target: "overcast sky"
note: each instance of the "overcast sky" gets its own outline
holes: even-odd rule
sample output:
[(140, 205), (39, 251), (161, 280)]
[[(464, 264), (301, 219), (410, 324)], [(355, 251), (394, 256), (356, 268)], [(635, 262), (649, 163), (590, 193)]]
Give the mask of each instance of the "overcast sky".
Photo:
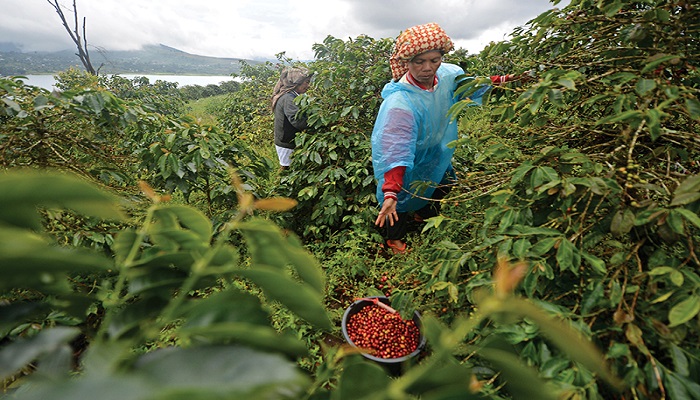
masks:
[[(274, 58), (275, 53), (284, 52), (293, 59), (313, 59), (313, 43), (320, 43), (329, 35), (345, 40), (364, 34), (374, 38), (395, 38), (401, 30), (417, 24), (436, 22), (442, 26), (459, 47), (475, 54), (491, 41), (505, 40), (512, 30), (554, 6), (547, 0), (402, 0), (128, 0), (76, 0), (79, 16), (87, 18), (87, 38), (90, 46), (110, 50), (136, 49), (145, 44), (163, 44), (194, 54), (219, 57), (249, 58)], [(0, 0), (0, 42), (14, 42), (24, 51), (49, 51), (75, 48), (53, 7), (45, 0)], [(72, 0), (59, 0), (72, 27)], [(569, 2), (564, 1), (557, 6), (562, 7)]]

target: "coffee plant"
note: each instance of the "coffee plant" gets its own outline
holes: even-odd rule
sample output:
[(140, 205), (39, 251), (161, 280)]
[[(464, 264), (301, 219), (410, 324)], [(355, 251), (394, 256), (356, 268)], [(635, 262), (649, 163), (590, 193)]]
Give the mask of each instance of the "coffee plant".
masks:
[(0, 106), (1, 130), (3, 139), (0, 143), (0, 163), (5, 168), (23, 167), (60, 168), (101, 179), (106, 182), (128, 183), (129, 179), (125, 169), (128, 154), (119, 146), (118, 137), (130, 119), (135, 119), (135, 113), (126, 107), (124, 102), (112, 93), (103, 89), (83, 88), (51, 94), (44, 89), (26, 85), (20, 79), (0, 78), (0, 92), (3, 102)]
[(375, 117), (381, 100), (380, 93), (390, 74), (388, 63), (392, 42), (386, 39), (378, 40), (363, 36), (345, 41), (329, 36), (320, 44), (314, 46), (316, 57), (311, 69), (315, 74), (311, 89), (299, 99), (301, 111), (308, 115), (310, 130), (297, 136), (297, 144), (289, 174), (282, 176), (280, 193), (299, 200), (299, 206), (295, 211), (301, 224), (291, 223), (290, 227), (306, 238), (324, 238), (336, 232), (357, 227), (367, 230), (372, 208), (376, 206), (374, 191), (375, 186), (370, 157), (370, 138)]
[[(462, 336), (486, 318), (527, 317), (538, 323), (578, 362), (617, 385), (594, 348), (571, 328), (557, 323), (535, 306), (511, 295), (521, 267), (503, 265), (496, 275), (495, 293), (481, 295), (483, 306), (478, 316), (459, 320), (451, 330), (432, 318), (425, 318), (425, 335), (433, 344), (433, 353), (422, 363), (394, 380), (380, 366), (358, 360), (350, 347), (331, 348), (322, 370), (339, 386), (334, 392), (301, 371), (291, 360), (309, 351), (297, 337), (271, 328), (265, 305), (248, 288), (254, 284), (268, 302), (275, 301), (316, 328), (329, 332), (334, 326), (323, 304), (325, 278), (319, 263), (292, 237), (285, 235), (270, 222), (250, 217), (255, 209), (285, 211), (295, 202), (282, 199), (256, 200), (240, 186), (240, 180), (231, 176), (239, 195), (237, 215), (215, 235), (210, 220), (191, 207), (167, 203), (167, 199), (142, 182), (141, 190), (152, 203), (142, 218), (130, 222), (121, 209), (121, 200), (74, 176), (49, 172), (17, 171), (0, 176), (0, 262), (5, 278), (0, 285), (0, 294), (28, 291), (21, 301), (2, 301), (0, 374), (12, 399), (68, 399), (94, 396), (98, 386), (100, 398), (175, 399), (185, 396), (198, 398), (359, 399), (481, 397), (469, 381), (470, 369), (449, 361)], [(113, 258), (79, 248), (59, 247), (37, 233), (41, 231), (40, 209), (67, 209), (94, 218), (121, 221), (130, 225), (115, 237)], [(525, 366), (511, 364), (516, 355), (496, 347), (477, 350), (506, 373), (516, 398), (524, 399), (536, 391), (541, 399), (555, 398), (555, 393), (536, 378), (528, 382), (529, 390), (516, 388), (520, 379), (533, 373)], [(94, 285), (88, 289), (70, 283), (75, 273), (95, 275)], [(251, 260), (243, 263), (231, 233), (239, 231)], [(83, 372), (71, 377), (76, 365)], [(163, 332), (171, 338), (163, 342)]]
[[(696, 67), (698, 51), (698, 8), (686, 2), (574, 1), (562, 10), (554, 9), (533, 20), (530, 25), (516, 31), (512, 41), (491, 46), (481, 56), (496, 60), (508, 57), (518, 69), (536, 71), (537, 82), (508, 90), (503, 98), (492, 107), (493, 129), (502, 140), (473, 131), (460, 144), (482, 148), (462, 192), (493, 183), (492, 174), (502, 175), (499, 184), (481, 199), (483, 216), (478, 235), (459, 245), (444, 243), (436, 257), (445, 257), (433, 272), (428, 285), (447, 294), (457, 309), (473, 301), (474, 288), (488, 284), (487, 276), (499, 257), (527, 260), (531, 266), (523, 281), (522, 292), (528, 297), (556, 305), (555, 312), (572, 319), (603, 348), (635, 398), (700, 398), (700, 349), (697, 328), (700, 305), (697, 249), (700, 224), (700, 177), (697, 169), (700, 110), (698, 99), (700, 80)], [(526, 324), (517, 329), (506, 327), (510, 342), (520, 348), (526, 360), (548, 371), (548, 376), (567, 385), (581, 385), (579, 396), (590, 398), (612, 397), (605, 389), (583, 384), (588, 379), (585, 372), (569, 368), (569, 362), (550, 352), (547, 342), (535, 341), (536, 330)]]
[(244, 142), (229, 135), (216, 126), (201, 124), (188, 116), (169, 118), (157, 114), (141, 120), (137, 127), (141, 133), (134, 155), (140, 160), (142, 169), (151, 172), (149, 179), (154, 185), (170, 193), (180, 192), (188, 203), (193, 192), (203, 194), (210, 215), (219, 210), (228, 208), (235, 203), (235, 191), (230, 185), (227, 171), (229, 167), (237, 168), (242, 176), (249, 178), (267, 176), (270, 165), (258, 157), (256, 152)]
[[(94, 385), (99, 385), (101, 398), (173, 398), (196, 392), (202, 398), (219, 395), (252, 397), (298, 398), (307, 381), (286, 357), (304, 354), (305, 348), (294, 338), (276, 333), (269, 325), (267, 316), (258, 299), (240, 290), (234, 276), (244, 277), (262, 287), (267, 298), (277, 300), (316, 326), (329, 330), (330, 324), (321, 304), (323, 277), (314, 259), (264, 221), (239, 221), (256, 207), (286, 207), (254, 202), (251, 194), (240, 195), (241, 213), (214, 240), (210, 221), (193, 208), (161, 203), (163, 199), (147, 186), (141, 186), (153, 202), (138, 228), (127, 228), (116, 236), (113, 258), (83, 250), (57, 247), (34, 231), (41, 226), (37, 208), (68, 209), (88, 216), (126, 221), (116, 198), (70, 175), (18, 172), (2, 176), (1, 256), (3, 273), (12, 278), (2, 280), (1, 291), (30, 290), (23, 301), (2, 304), (2, 334), (5, 345), (0, 353), (0, 374), (5, 380), (32, 371), (13, 398), (78, 398), (94, 396)], [(240, 230), (248, 240), (255, 267), (249, 268), (239, 263), (238, 251), (226, 241), (232, 229)], [(177, 337), (178, 347), (154, 349), (144, 354), (133, 349), (151, 347), (164, 330)], [(93, 288), (73, 287), (70, 278), (76, 273), (97, 273)], [(87, 372), (86, 379), (69, 379), (70, 370), (77, 360)], [(294, 265), (303, 285), (284, 273), (287, 265)], [(212, 291), (205, 299), (195, 294), (202, 290)], [(259, 244), (273, 244), (274, 252)], [(79, 360), (74, 359), (76, 353), (85, 355)]]
[[(368, 142), (383, 87), (390, 77), (388, 62), (393, 40), (362, 36), (344, 41), (330, 36), (314, 47), (317, 59), (306, 64), (315, 74), (310, 91), (297, 99), (312, 128), (299, 135), (291, 169), (277, 172), (269, 97), (282, 65), (302, 64), (278, 54), (279, 63), (245, 66), (215, 125), (187, 116), (182, 97), (169, 85), (112, 77), (86, 76), (74, 70), (60, 74), (59, 91), (52, 94), (12, 78), (0, 78), (0, 271), (0, 371), (8, 398), (110, 398), (431, 399), (700, 399), (698, 234), (700, 226), (698, 8), (688, 0), (573, 0), (565, 7), (546, 12), (515, 31), (510, 41), (490, 44), (477, 56), (458, 50), (445, 57), (476, 78), (459, 89), (466, 95), (494, 74), (514, 74), (525, 78), (493, 89), (481, 108), (460, 103), (451, 111), (461, 127), (454, 162), (459, 181), (443, 204), (443, 212), (410, 236), (412, 252), (392, 257), (378, 246), (379, 236), (371, 224), (377, 211)], [(404, 318), (419, 309), (427, 348), (394, 374), (357, 353), (364, 351), (339, 340), (341, 312), (357, 297), (385, 295)]]

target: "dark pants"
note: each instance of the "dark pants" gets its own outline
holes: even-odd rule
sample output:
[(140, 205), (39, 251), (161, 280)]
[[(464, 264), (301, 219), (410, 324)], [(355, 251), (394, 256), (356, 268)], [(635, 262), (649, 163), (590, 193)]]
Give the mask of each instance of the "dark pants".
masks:
[(437, 216), (440, 212), (441, 204), (440, 200), (444, 198), (451, 190), (451, 185), (442, 184), (435, 189), (428, 204), (422, 208), (414, 212), (410, 212), (398, 213), (398, 220), (391, 227), (387, 222), (383, 229), (383, 235), (386, 240), (403, 240), (410, 229), (419, 226), (416, 222), (415, 216), (425, 219)]

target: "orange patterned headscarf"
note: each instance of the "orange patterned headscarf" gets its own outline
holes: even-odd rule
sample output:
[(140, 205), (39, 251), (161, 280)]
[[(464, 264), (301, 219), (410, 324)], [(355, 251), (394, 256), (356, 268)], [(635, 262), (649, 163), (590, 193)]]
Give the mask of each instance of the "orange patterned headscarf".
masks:
[(435, 23), (428, 23), (423, 25), (418, 25), (407, 29), (400, 34), (396, 40), (394, 52), (390, 59), (390, 64), (393, 80), (398, 81), (408, 70), (407, 64), (409, 60), (418, 55), (431, 50), (439, 50), (446, 54), (454, 48), (453, 42), (441, 27)]

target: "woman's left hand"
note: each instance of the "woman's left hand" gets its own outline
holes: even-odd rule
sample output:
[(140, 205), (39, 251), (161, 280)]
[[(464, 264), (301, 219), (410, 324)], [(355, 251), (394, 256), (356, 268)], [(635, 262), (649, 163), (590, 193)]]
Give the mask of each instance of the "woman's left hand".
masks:
[(378, 216), (374, 224), (382, 228), (385, 224), (388, 219), (390, 227), (394, 225), (394, 223), (398, 221), (398, 215), (396, 209), (397, 200), (390, 197), (385, 198)]

